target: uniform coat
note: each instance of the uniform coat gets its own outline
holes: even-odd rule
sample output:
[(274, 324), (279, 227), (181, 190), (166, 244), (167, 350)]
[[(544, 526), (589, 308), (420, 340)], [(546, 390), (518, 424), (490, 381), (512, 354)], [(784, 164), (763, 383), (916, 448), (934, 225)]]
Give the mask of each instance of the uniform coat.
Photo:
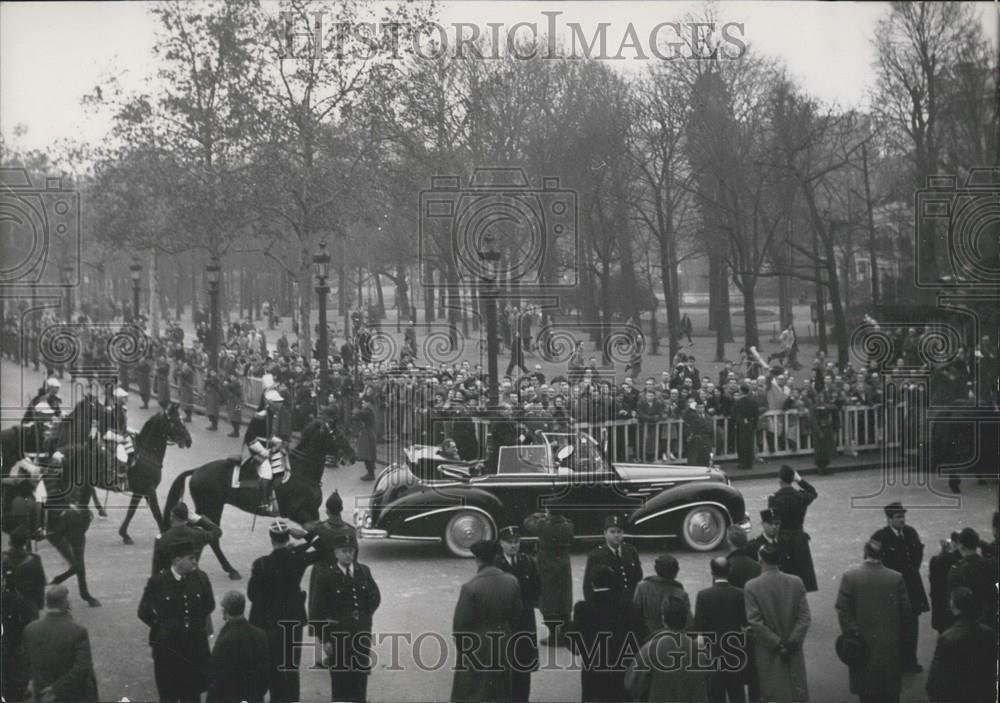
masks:
[(636, 588), (643, 577), (642, 567), (635, 547), (627, 543), (622, 543), (620, 550), (620, 557), (616, 556), (606, 543), (593, 549), (588, 555), (585, 569), (583, 586), (585, 599), (589, 597), (593, 591), (592, 576), (595, 569), (600, 566), (608, 566), (619, 579), (619, 595), (626, 603), (632, 603)]
[[(316, 548), (319, 553), (319, 558), (323, 559), (331, 564), (336, 560), (332, 547), (329, 547), (335, 537), (342, 534), (349, 535), (357, 556), (358, 544), (355, 527), (343, 521), (339, 514), (324, 521), (309, 523), (304, 526), (307, 531), (316, 535)], [(316, 582), (320, 569), (315, 567), (311, 570), (308, 591), (308, 612), (312, 613), (322, 606), (315, 601), (318, 593)]]
[[(753, 634), (759, 686), (762, 698), (775, 703), (802, 703), (809, 700), (804, 656), (802, 645), (811, 622), (811, 618), (805, 587), (800, 578), (780, 572), (775, 566), (762, 564), (762, 574), (747, 583), (744, 589), (747, 619)], [(798, 648), (789, 657), (783, 658), (777, 651), (781, 642), (789, 643)]]
[[(456, 642), (456, 664), (450, 700), (456, 702), (507, 701), (511, 699), (511, 667), (507, 652), (509, 638), (514, 631), (523, 611), (517, 578), (491, 565), (482, 565), (475, 576), (462, 586), (453, 619), (453, 632)], [(478, 667), (493, 669), (489, 672)]]
[(222, 537), (222, 529), (206, 518), (199, 516), (197, 519), (182, 525), (173, 526), (157, 536), (154, 542), (152, 574), (156, 574), (165, 569), (169, 569), (171, 564), (170, 547), (176, 545), (190, 542), (195, 548), (199, 555), (205, 546)]
[(381, 603), (380, 591), (367, 566), (356, 562), (351, 565), (352, 575), (348, 577), (339, 565), (320, 561), (314, 567), (314, 581), (316, 590), (315, 609), (310, 611), (309, 618), (315, 627), (321, 628), (321, 640), (332, 647), (328, 658), (331, 686), (331, 701), (362, 701), (366, 700), (367, 680), (371, 666), (370, 654), (373, 615)]
[(787, 546), (787, 565), (783, 562), (782, 570), (801, 578), (808, 592), (818, 591), (818, 586), (809, 545), (810, 537), (803, 529), (807, 508), (817, 497), (817, 491), (806, 480), (800, 480), (801, 491), (789, 486), (782, 487), (768, 499), (768, 505), (781, 520), (780, 534)]
[(183, 410), (188, 413), (193, 409), (194, 399), (195, 372), (191, 364), (185, 361), (182, 365), (178, 374), (180, 402)]
[(572, 592), (572, 575), (570, 563), (570, 551), (574, 538), (573, 523), (563, 515), (536, 513), (526, 518), (524, 526), (527, 532), (538, 537), (538, 551), (537, 564), (541, 582), (541, 593), (539, 605), (543, 618), (549, 621), (568, 622), (573, 607)]
[(996, 674), (997, 651), (997, 633), (971, 617), (961, 617), (939, 637), (927, 678), (926, 689), (929, 700), (933, 703), (978, 703), (996, 700), (997, 688)]
[(155, 678), (161, 700), (175, 700), (186, 701), (197, 700), (208, 685), (208, 670), (211, 660), (208, 640), (207, 619), (216, 607), (210, 581), (204, 572), (197, 570), (178, 579), (171, 567), (158, 572), (148, 580), (138, 608), (138, 617), (150, 628), (149, 643), (152, 648)]
[(902, 654), (906, 638), (914, 636), (912, 632), (908, 632), (911, 609), (903, 576), (879, 562), (867, 561), (851, 569), (842, 576), (836, 604), (836, 608), (842, 632), (858, 636), (865, 643), (866, 655), (864, 663), (849, 668), (850, 691), (860, 697), (894, 702), (899, 699), (903, 661)]
[(30, 676), (36, 700), (40, 700), (42, 691), (50, 686), (56, 701), (66, 701), (76, 703), (98, 700), (97, 682), (93, 666), (88, 632), (84, 627), (74, 622), (68, 611), (49, 611), (42, 619), (29, 623), (24, 631), (24, 642), (30, 669)]
[(903, 536), (898, 536), (892, 528), (887, 526), (877, 531), (872, 535), (871, 540), (879, 542), (883, 550), (883, 563), (886, 568), (899, 572), (903, 577), (913, 614), (917, 615), (929, 611), (929, 604), (920, 571), (924, 553), (924, 547), (916, 530), (909, 525), (904, 525), (901, 531)]
[(12, 548), (3, 553), (2, 561), (8, 587), (13, 589), (30, 603), (39, 611), (44, 607), (44, 592), (47, 581), (41, 559), (37, 554), (16, 550)]
[(578, 602), (574, 607), (573, 618), (567, 633), (568, 646), (573, 653), (580, 656), (582, 700), (586, 703), (595, 702), (617, 702), (629, 700), (625, 685), (625, 672), (630, 662), (629, 652), (638, 652), (643, 627), (642, 618), (630, 601), (626, 602), (613, 590), (593, 592), (586, 600)]
[(302, 627), (297, 628), (290, 623), (306, 624), (305, 593), (300, 586), (305, 569), (318, 560), (319, 554), (304, 544), (285, 548), (277, 548), (269, 554), (254, 561), (246, 595), (251, 602), (249, 623), (263, 629), (267, 637), (270, 668), (270, 700), (276, 703), (289, 703), (300, 700), (299, 660), (300, 648), (294, 644), (303, 639)]
[(538, 606), (541, 590), (540, 576), (534, 560), (528, 555), (518, 554), (513, 566), (503, 554), (498, 554), (494, 564), (497, 568), (516, 577), (520, 588), (521, 608), (519, 615), (513, 626), (514, 646), (512, 652), (512, 702), (527, 702), (530, 694), (530, 673), (538, 669), (538, 652), (535, 610)]
[(143, 357), (136, 365), (135, 370), (136, 378), (140, 396), (144, 406), (148, 405), (151, 395), (151, 378), (152, 364), (148, 358)]
[(737, 548), (728, 554), (727, 558), (730, 565), (730, 571), (728, 579), (729, 583), (742, 589), (749, 580), (755, 578), (761, 574), (761, 567), (757, 560), (757, 555), (760, 545), (748, 543), (746, 547)]
[(263, 630), (250, 624), (243, 616), (227, 620), (220, 632), (211, 655), (211, 680), (206, 698), (207, 703), (262, 703), (268, 689), (270, 665), (267, 638)]

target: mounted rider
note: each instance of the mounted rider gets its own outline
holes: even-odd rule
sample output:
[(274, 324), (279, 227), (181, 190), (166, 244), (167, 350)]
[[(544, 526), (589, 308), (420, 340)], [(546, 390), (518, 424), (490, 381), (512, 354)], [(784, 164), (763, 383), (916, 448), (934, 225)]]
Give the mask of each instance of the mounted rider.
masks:
[(104, 407), (104, 415), (102, 425), (104, 432), (104, 439), (109, 442), (114, 442), (116, 446), (122, 448), (125, 456), (121, 460), (129, 469), (135, 462), (135, 448), (133, 439), (136, 434), (135, 430), (129, 428), (127, 424), (127, 402), (130, 394), (121, 387), (116, 387), (111, 394), (113, 401)]
[(35, 411), (36, 406), (40, 403), (45, 403), (52, 411), (54, 418), (50, 417), (46, 420), (50, 422), (54, 419), (62, 418), (61, 399), (59, 393), (61, 385), (58, 379), (54, 377), (50, 377), (31, 401), (22, 420), (22, 425), (26, 425), (36, 420)]
[(276, 507), (272, 503), (271, 484), (274, 479), (281, 481), (288, 468), (288, 450), (291, 437), (291, 421), (290, 414), (284, 406), (284, 398), (277, 388), (272, 387), (266, 390), (263, 397), (264, 407), (256, 413), (248, 425), (242, 448), (242, 466), (254, 465), (259, 479), (260, 511), (273, 516), (278, 514)]

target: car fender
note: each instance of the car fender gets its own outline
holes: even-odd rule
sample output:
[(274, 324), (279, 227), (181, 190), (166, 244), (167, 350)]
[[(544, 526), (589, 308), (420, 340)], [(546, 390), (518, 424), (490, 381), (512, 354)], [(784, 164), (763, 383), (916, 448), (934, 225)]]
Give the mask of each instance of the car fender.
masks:
[(440, 538), (448, 522), (457, 511), (467, 509), (483, 513), (493, 523), (494, 533), (503, 523), (504, 510), (502, 503), (493, 495), (483, 490), (471, 486), (449, 485), (446, 491), (439, 491), (434, 488), (425, 486), (420, 490), (412, 490), (391, 503), (382, 510), (376, 527), (386, 531), (389, 537), (421, 539)]
[(628, 518), (629, 533), (637, 536), (671, 534), (678, 530), (682, 519), (689, 509), (698, 505), (712, 505), (722, 511), (729, 524), (738, 523), (744, 519), (745, 503), (741, 493), (736, 489), (723, 483), (693, 482), (665, 489), (651, 498), (640, 508), (634, 511)]

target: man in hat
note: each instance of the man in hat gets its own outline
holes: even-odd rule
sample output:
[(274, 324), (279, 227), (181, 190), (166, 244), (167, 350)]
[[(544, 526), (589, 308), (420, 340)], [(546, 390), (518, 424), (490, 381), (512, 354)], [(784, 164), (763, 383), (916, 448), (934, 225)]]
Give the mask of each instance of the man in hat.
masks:
[(270, 700), (276, 703), (292, 703), (300, 700), (299, 671), (299, 647), (295, 646), (302, 641), (302, 629), (306, 623), (305, 594), (300, 585), (306, 568), (317, 562), (321, 555), (308, 544), (292, 544), (291, 538), (305, 539), (307, 533), (290, 525), (280, 518), (271, 525), (269, 532), (272, 552), (254, 561), (246, 595), (252, 603), (249, 618), (249, 623), (264, 630), (267, 636), (270, 668)]
[(768, 500), (768, 506), (780, 521), (780, 534), (786, 543), (788, 561), (782, 568), (784, 572), (800, 576), (808, 592), (817, 591), (818, 587), (809, 545), (810, 537), (803, 529), (807, 508), (817, 497), (817, 491), (793, 469), (787, 465), (782, 465), (779, 469), (780, 488)]
[(643, 577), (642, 567), (636, 549), (631, 545), (624, 542), (624, 519), (619, 515), (608, 515), (604, 521), (604, 544), (593, 549), (588, 555), (585, 569), (583, 586), (585, 598), (592, 589), (592, 571), (599, 566), (607, 566), (612, 570), (619, 582), (619, 593), (626, 602), (633, 603), (636, 587)]
[(309, 612), (309, 619), (323, 644), (330, 673), (331, 701), (366, 701), (367, 680), (371, 667), (370, 656), (373, 615), (381, 603), (380, 591), (368, 567), (356, 561), (356, 547), (348, 534), (340, 534), (332, 540), (335, 563), (321, 561), (314, 566), (315, 607)]
[(727, 538), (734, 548), (727, 556), (729, 566), (728, 581), (733, 585), (742, 589), (748, 581), (760, 575), (761, 569), (758, 560), (757, 553), (761, 545), (755, 541), (755, 545), (750, 545), (745, 531), (738, 526), (732, 524), (727, 531)]
[(541, 590), (541, 583), (537, 566), (530, 556), (520, 553), (520, 529), (515, 526), (508, 526), (499, 531), (500, 551), (493, 562), (497, 568), (516, 577), (520, 586), (521, 610), (512, 634), (514, 641), (512, 652), (511, 699), (512, 703), (525, 703), (529, 700), (531, 672), (538, 669), (538, 656), (537, 635), (534, 610), (538, 607)]
[(949, 592), (959, 587), (969, 588), (976, 600), (975, 607), (979, 621), (993, 629), (997, 628), (997, 598), (996, 585), (997, 563), (993, 560), (982, 557), (978, 550), (981, 545), (978, 533), (970, 527), (965, 527), (959, 532), (958, 547), (961, 560), (950, 569), (948, 583)]
[(915, 624), (904, 578), (900, 573), (886, 567), (883, 561), (883, 545), (872, 539), (864, 545), (864, 560), (862, 564), (845, 572), (841, 579), (836, 605), (841, 632), (864, 643), (864, 658), (849, 668), (850, 691), (859, 696), (861, 703), (891, 703), (899, 700), (904, 656), (907, 651), (906, 640), (914, 635), (910, 628)]
[(779, 551), (773, 544), (766, 544), (758, 551), (762, 572), (760, 576), (749, 581), (744, 589), (747, 617), (753, 635), (757, 674), (762, 700), (789, 703), (808, 700), (808, 689), (804, 656), (802, 646), (812, 620), (804, 585), (799, 577), (783, 573), (779, 570)]
[(278, 513), (276, 506), (272, 506), (271, 483), (276, 477), (279, 481), (284, 473), (287, 460), (287, 448), (291, 433), (290, 418), (284, 407), (284, 398), (276, 388), (269, 388), (263, 395), (264, 407), (256, 413), (250, 422), (244, 437), (242, 457), (244, 465), (253, 465), (259, 479), (259, 511), (275, 517)]
[(150, 628), (149, 638), (154, 664), (154, 674), (160, 701), (187, 703), (200, 700), (201, 693), (207, 689), (210, 655), (208, 638), (211, 631), (211, 614), (215, 607), (214, 595), (208, 576), (198, 569), (196, 547), (190, 542), (172, 544), (168, 553), (170, 565), (154, 574), (147, 582), (138, 609), (138, 617)]
[(764, 545), (769, 545), (776, 549), (779, 555), (779, 565), (782, 571), (788, 573), (791, 564), (787, 540), (781, 536), (781, 520), (773, 510), (769, 509), (760, 510), (761, 534), (749, 541), (747, 553), (759, 562), (759, 551)]
[(672, 597), (685, 605), (688, 615), (684, 627), (689, 627), (693, 621), (689, 596), (684, 587), (677, 579), (679, 571), (679, 564), (676, 558), (669, 554), (659, 555), (654, 564), (655, 574), (644, 578), (636, 587), (633, 602), (645, 622), (646, 630), (643, 634), (648, 637), (662, 627), (662, 611), (664, 601)]
[(152, 573), (154, 574), (169, 567), (173, 548), (178, 544), (192, 544), (198, 557), (205, 546), (221, 538), (222, 532), (220, 527), (207, 518), (190, 512), (186, 502), (180, 501), (171, 510), (169, 515), (170, 527), (156, 537), (154, 544)]
[(207, 701), (222, 703), (263, 703), (270, 682), (269, 671), (272, 667), (269, 655), (267, 636), (262, 629), (249, 623), (245, 616), (245, 596), (237, 591), (228, 591), (221, 600), (220, 605), (224, 622), (211, 654), (211, 673)]
[(518, 579), (495, 566), (496, 544), (491, 541), (481, 540), (470, 547), (476, 562), (477, 574), (462, 586), (453, 619), (453, 634), (456, 646), (456, 664), (450, 700), (457, 703), (487, 701), (510, 701), (512, 690), (510, 639), (523, 612)]
[(924, 546), (916, 530), (911, 526), (906, 524), (906, 510), (899, 501), (888, 504), (884, 509), (888, 524), (874, 533), (869, 539), (882, 545), (882, 562), (886, 568), (900, 573), (904, 580), (911, 609), (904, 624), (906, 631), (913, 634), (904, 640), (907, 648), (903, 653), (903, 671), (907, 673), (916, 673), (922, 671), (916, 656), (918, 625), (918, 616), (930, 609), (920, 570), (924, 553)]

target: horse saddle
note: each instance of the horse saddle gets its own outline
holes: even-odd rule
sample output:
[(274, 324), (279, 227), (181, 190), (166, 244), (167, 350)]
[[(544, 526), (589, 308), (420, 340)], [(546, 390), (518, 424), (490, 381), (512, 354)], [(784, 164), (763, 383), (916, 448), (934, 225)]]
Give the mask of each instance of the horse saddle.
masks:
[(227, 456), (227, 459), (233, 467), (231, 484), (233, 488), (248, 487), (256, 487), (258, 480), (256, 466), (253, 460), (249, 459), (244, 462), (242, 456), (238, 454)]

